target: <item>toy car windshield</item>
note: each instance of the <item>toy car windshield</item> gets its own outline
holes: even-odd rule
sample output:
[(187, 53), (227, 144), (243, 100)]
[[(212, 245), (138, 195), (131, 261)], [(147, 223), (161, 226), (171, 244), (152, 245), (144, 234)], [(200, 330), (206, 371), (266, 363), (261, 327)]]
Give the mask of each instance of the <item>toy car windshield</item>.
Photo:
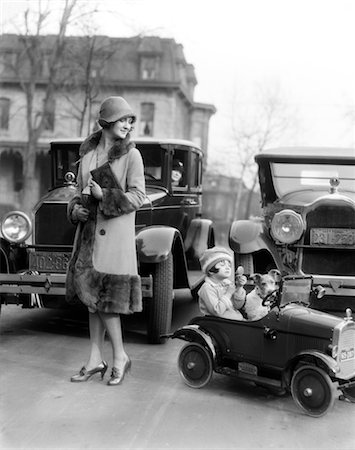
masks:
[(312, 290), (312, 277), (303, 277), (287, 276), (283, 278), (281, 296), (280, 307), (284, 306), (290, 303), (297, 303), (309, 306), (310, 302), (310, 294)]

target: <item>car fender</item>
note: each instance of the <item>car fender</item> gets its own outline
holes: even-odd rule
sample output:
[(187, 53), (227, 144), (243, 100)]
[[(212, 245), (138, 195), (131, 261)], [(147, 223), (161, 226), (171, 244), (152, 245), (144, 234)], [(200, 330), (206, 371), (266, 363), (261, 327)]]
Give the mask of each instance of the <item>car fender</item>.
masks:
[(316, 350), (309, 350), (303, 351), (298, 353), (290, 362), (288, 366), (289, 372), (292, 377), (292, 373), (301, 361), (304, 363), (308, 362), (324, 368), (332, 375), (335, 376), (339, 371), (339, 367), (336, 361), (330, 356)]
[(261, 221), (243, 220), (239, 220), (232, 223), (229, 232), (229, 244), (232, 250), (239, 254), (244, 254), (253, 253), (262, 250), (267, 250), (273, 257), (276, 262), (280, 259), (273, 242), (263, 231), (263, 226)]
[(214, 364), (216, 361), (217, 355), (215, 345), (212, 337), (203, 330), (197, 325), (187, 325), (181, 328), (180, 328), (173, 333), (171, 337), (172, 339), (177, 338), (188, 342), (192, 342), (199, 343), (210, 351)]
[(197, 260), (200, 258), (207, 248), (214, 246), (214, 237), (213, 222), (208, 219), (197, 218), (192, 220), (187, 231), (184, 243), (186, 252), (188, 259)]
[(151, 226), (143, 229), (136, 234), (137, 255), (140, 262), (145, 263), (159, 263), (167, 259), (170, 252), (172, 252), (174, 245), (179, 245), (183, 247), (183, 242), (179, 230), (173, 227), (163, 226)]

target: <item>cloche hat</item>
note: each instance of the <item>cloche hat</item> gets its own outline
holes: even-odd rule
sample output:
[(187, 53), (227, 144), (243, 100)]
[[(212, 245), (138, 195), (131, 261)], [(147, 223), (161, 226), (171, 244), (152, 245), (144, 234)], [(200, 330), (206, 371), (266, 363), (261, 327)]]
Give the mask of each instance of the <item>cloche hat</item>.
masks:
[(117, 96), (110, 96), (103, 101), (100, 107), (99, 116), (99, 124), (101, 120), (102, 121), (109, 123), (115, 122), (123, 118), (128, 117), (132, 117), (134, 123), (136, 121), (136, 117), (127, 101), (123, 97)]
[(210, 269), (218, 262), (222, 260), (227, 260), (232, 263), (233, 261), (231, 253), (226, 249), (222, 247), (214, 247), (206, 250), (199, 260), (200, 262), (202, 271), (207, 274)]

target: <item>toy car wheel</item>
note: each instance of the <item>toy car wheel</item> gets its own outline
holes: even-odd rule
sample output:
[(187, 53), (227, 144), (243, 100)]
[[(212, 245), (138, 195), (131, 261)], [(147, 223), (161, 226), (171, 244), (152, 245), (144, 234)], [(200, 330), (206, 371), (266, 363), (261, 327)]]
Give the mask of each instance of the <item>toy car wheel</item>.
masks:
[(321, 369), (315, 366), (303, 366), (295, 371), (291, 381), (291, 391), (293, 399), (298, 406), (309, 415), (315, 417), (320, 417), (324, 415), (334, 403), (335, 396), (332, 382), (328, 374)]
[(147, 331), (149, 344), (161, 344), (166, 342), (167, 338), (162, 336), (170, 332), (172, 317), (173, 295), (173, 257), (170, 252), (167, 259), (158, 264), (156, 264), (153, 276), (153, 296), (148, 306), (148, 318)]
[(213, 372), (212, 358), (208, 350), (198, 343), (189, 343), (183, 347), (179, 355), (178, 362), (178, 366), (180, 374), (184, 381), (189, 387), (196, 388), (201, 388), (208, 384), (212, 376)]

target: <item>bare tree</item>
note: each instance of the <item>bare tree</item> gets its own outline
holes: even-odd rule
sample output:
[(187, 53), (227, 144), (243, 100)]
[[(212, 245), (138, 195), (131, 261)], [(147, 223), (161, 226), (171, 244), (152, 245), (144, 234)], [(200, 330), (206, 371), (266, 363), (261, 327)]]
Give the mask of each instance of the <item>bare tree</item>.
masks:
[[(254, 160), (254, 156), (259, 153), (267, 147), (278, 144), (282, 136), (293, 128), (295, 123), (295, 114), (291, 111), (289, 106), (281, 100), (280, 92), (278, 88), (260, 88), (258, 92), (259, 97), (256, 102), (248, 108), (243, 104), (234, 103), (234, 112), (232, 122), (232, 139), (235, 144), (238, 159), (240, 176), (235, 207), (236, 214), (239, 219), (248, 218), (250, 214), (251, 202), (258, 181), (256, 167)], [(241, 211), (242, 198), (244, 199), (246, 194), (245, 211)], [(245, 190), (245, 185), (248, 186), (248, 191)]]
[(24, 13), (24, 32), (17, 34), (16, 56), (11, 62), (10, 69), (24, 92), (26, 101), (26, 113), (27, 139), (25, 151), (23, 157), (23, 186), (21, 203), (25, 211), (29, 209), (34, 198), (36, 159), (36, 155), (39, 139), (48, 123), (48, 118), (52, 111), (52, 106), (56, 89), (60, 79), (60, 70), (65, 51), (66, 43), (65, 39), (67, 28), (78, 0), (64, 0), (57, 33), (51, 36), (51, 45), (50, 52), (44, 44), (42, 37), (42, 31), (48, 21), (50, 14), (49, 3), (45, 8), (41, 1), (38, 2), (38, 9), (35, 13), (28, 8)]
[[(68, 76), (66, 77), (65, 84), (62, 94), (69, 106), (67, 114), (75, 119), (78, 124), (78, 134), (81, 136), (92, 132), (92, 109), (100, 94), (103, 83), (104, 74), (107, 68), (106, 64), (110, 59), (119, 49), (118, 45), (113, 44), (113, 39), (103, 36), (98, 36), (91, 31), (86, 30), (86, 34), (79, 38), (75, 38), (67, 53)], [(80, 91), (80, 97), (79, 102), (75, 94)]]
[[(23, 157), (23, 186), (21, 200), (23, 210), (29, 210), (36, 195), (36, 157), (39, 140), (46, 128), (50, 127), (53, 116), (53, 107), (55, 99), (65, 85), (68, 74), (67, 65), (69, 52), (68, 47), (68, 29), (76, 25), (85, 23), (85, 20), (89, 21), (97, 10), (95, 6), (90, 3), (90, 8), (83, 8), (83, 4), (78, 0), (63, 0), (60, 11), (53, 11), (52, 5), (47, 1), (38, 0), (37, 9), (29, 7), (24, 12), (23, 19), (17, 27), (15, 51), (17, 56), (11, 59), (7, 65), (7, 69), (11, 71), (21, 87), (25, 95), (26, 111), (27, 139), (26, 146)], [(53, 30), (53, 17), (56, 13), (56, 32), (43, 38), (48, 31), (49, 25)]]

